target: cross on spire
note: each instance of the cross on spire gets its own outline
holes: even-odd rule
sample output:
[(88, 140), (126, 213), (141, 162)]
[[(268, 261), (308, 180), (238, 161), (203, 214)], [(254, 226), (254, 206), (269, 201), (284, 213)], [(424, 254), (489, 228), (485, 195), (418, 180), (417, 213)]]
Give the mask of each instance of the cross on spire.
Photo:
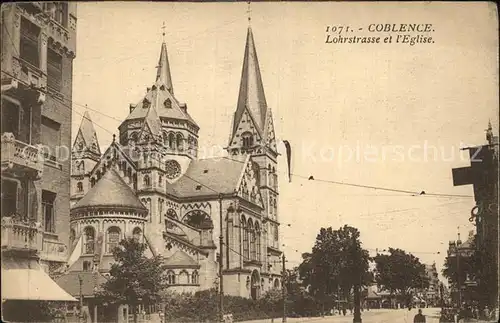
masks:
[(247, 2), (248, 6), (247, 10), (248, 20), (250, 24), (251, 18), (251, 1), (249, 1)]
[(163, 42), (165, 42), (165, 34), (166, 26), (164, 21), (163, 24), (161, 28), (163, 30), (162, 32)]

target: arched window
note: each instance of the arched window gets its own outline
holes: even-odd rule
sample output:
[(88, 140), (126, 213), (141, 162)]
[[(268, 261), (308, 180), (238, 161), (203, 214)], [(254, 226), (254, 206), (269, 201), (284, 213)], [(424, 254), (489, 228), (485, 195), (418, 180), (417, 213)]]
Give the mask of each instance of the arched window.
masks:
[(256, 259), (257, 261), (261, 261), (261, 232), (260, 227), (258, 222), (256, 222), (255, 225), (256, 246)]
[(117, 227), (110, 227), (107, 232), (108, 236), (107, 247), (107, 252), (110, 253), (117, 247), (120, 241), (120, 234), (121, 232), (119, 228)]
[(133, 177), (133, 186), (134, 190), (137, 190), (137, 174), (134, 174)]
[(168, 271), (167, 274), (167, 281), (169, 285), (174, 285), (176, 284), (176, 280), (175, 273), (172, 271)]
[(249, 245), (248, 243), (249, 241), (247, 224), (244, 216), (242, 216), (241, 220), (241, 224), (243, 236), (243, 256), (244, 260), (249, 260)]
[(162, 187), (163, 177), (162, 175), (159, 175), (158, 182), (158, 187)]
[(169, 109), (172, 108), (172, 103), (170, 99), (168, 97), (164, 102), (164, 104), (165, 108)]
[(170, 133), (169, 136), (169, 148), (171, 149), (175, 149), (176, 140), (175, 139), (175, 135), (172, 133)]
[(195, 210), (188, 212), (183, 218), (183, 222), (188, 225), (199, 229), (206, 229), (213, 228), (213, 223), (210, 217), (206, 212), (199, 210)]
[(93, 227), (86, 227), (84, 230), (85, 243), (84, 252), (86, 254), (94, 254), (94, 247), (95, 235), (95, 231)]
[(91, 262), (89, 261), (83, 261), (83, 270), (84, 272), (88, 272), (91, 271)]
[(166, 214), (167, 216), (168, 217), (178, 220), (178, 217), (175, 211), (176, 210), (170, 209), (168, 209)]
[(143, 157), (144, 159), (144, 165), (145, 167), (149, 166), (148, 164), (149, 160), (149, 156), (148, 153), (144, 153)]
[(163, 199), (159, 199), (158, 202), (158, 217), (160, 218), (160, 222), (161, 224), (161, 219), (163, 215), (164, 200)]
[(133, 132), (130, 134), (129, 141), (131, 142), (136, 143), (138, 138), (137, 132)]
[(96, 181), (94, 177), (92, 177), (91, 180), (91, 187), (93, 187), (95, 185)]
[(182, 134), (177, 134), (177, 149), (180, 151), (182, 151), (184, 147), (183, 147), (184, 145), (183, 144), (184, 140)]
[(144, 186), (146, 187), (150, 187), (151, 185), (151, 181), (149, 176), (147, 175), (145, 175), (143, 179)]
[(83, 192), (83, 184), (82, 182), (78, 182), (77, 185), (77, 191), (79, 192)]
[(82, 172), (84, 173), (85, 171), (85, 166), (84, 161), (81, 161), (80, 163), (80, 167), (79, 168), (81, 171)]
[(137, 227), (135, 228), (134, 229), (132, 233), (133, 237), (133, 238), (137, 240), (138, 241), (140, 241), (142, 237), (142, 232), (141, 228)]
[(189, 275), (184, 269), (183, 271), (179, 273), (178, 280), (178, 284), (189, 284)]
[(250, 132), (246, 132), (242, 134), (242, 143), (244, 148), (249, 148), (253, 146), (253, 136)]
[(192, 275), (191, 284), (199, 284), (199, 278), (198, 273), (195, 269), (195, 271), (193, 271)]
[(72, 246), (75, 240), (76, 236), (75, 230), (74, 229), (70, 229), (70, 237), (69, 235), (70, 242), (70, 246)]
[(167, 146), (169, 145), (168, 138), (168, 133), (166, 132), (162, 132), (163, 143), (166, 147)]
[(256, 253), (255, 236), (255, 232), (252, 220), (250, 218), (248, 221), (248, 229), (250, 241), (249, 240), (250, 258), (251, 260), (255, 260), (256, 258)]

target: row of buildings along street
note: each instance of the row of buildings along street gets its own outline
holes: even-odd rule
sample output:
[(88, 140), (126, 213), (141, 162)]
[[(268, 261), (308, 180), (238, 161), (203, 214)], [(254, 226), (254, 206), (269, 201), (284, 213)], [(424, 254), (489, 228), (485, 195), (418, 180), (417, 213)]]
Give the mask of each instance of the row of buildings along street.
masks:
[[(107, 130), (110, 144), (105, 148), (98, 133), (100, 113), (109, 112), (87, 110), (79, 116), (79, 127), (72, 141), (73, 104), (73, 62), (78, 59), (77, 42), (77, 2), (21, 2), (2, 5), (1, 140), (2, 319), (6, 321), (119, 322), (245, 321), (258, 319), (292, 321), (301, 317), (323, 316), (323, 320), (361, 322), (362, 317), (411, 320), (419, 307), (430, 320), (450, 323), (455, 319), (495, 320), (499, 307), (498, 230), (498, 139), (490, 122), (484, 146), (470, 147), (471, 166), (450, 170), (454, 176), (450, 186), (473, 185), (475, 203), (462, 212), (476, 227), (466, 238), (458, 234), (456, 241), (449, 241), (445, 264), (425, 263), (410, 251), (389, 245), (386, 250), (369, 250), (363, 246), (363, 232), (350, 225), (320, 228), (313, 248), (302, 254), (300, 263), (288, 262), (282, 230), (294, 225), (282, 222), (279, 182), (290, 181), (290, 142), (278, 140), (272, 108), (268, 104), (260, 70), (273, 68), (259, 64), (255, 35), (249, 22), (240, 51), (242, 57), (238, 92), (234, 94), (233, 108), (224, 157), (200, 158), (200, 130), (194, 113), (174, 90), (178, 86), (171, 64), (173, 55), (181, 55), (164, 40), (157, 44), (156, 70), (142, 96), (126, 108), (127, 114), (117, 129)], [(280, 154), (288, 158), (288, 177), (278, 171)], [(115, 91), (122, 91), (117, 75)], [(311, 175), (307, 182), (320, 183)], [(144, 68), (130, 63), (131, 70)]]

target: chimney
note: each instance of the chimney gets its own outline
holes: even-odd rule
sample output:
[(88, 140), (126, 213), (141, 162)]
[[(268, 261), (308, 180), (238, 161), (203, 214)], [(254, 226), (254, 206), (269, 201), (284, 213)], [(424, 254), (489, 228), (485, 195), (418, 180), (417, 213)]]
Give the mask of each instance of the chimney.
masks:
[(135, 109), (136, 105), (137, 104), (130, 104), (129, 107), (129, 113), (130, 113)]
[(180, 107), (184, 113), (187, 113), (187, 105), (186, 103), (182, 103), (181, 102)]

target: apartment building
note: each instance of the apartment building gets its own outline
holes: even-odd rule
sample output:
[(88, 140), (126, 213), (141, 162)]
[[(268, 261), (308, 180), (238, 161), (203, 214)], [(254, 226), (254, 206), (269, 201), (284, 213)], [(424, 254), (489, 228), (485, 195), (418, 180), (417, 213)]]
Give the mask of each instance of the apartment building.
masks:
[(76, 3), (62, 2), (20, 2), (1, 5), (2, 46), (1, 72), (1, 195), (2, 299), (11, 300), (75, 300), (59, 288), (50, 277), (65, 269), (68, 255), (69, 231), (69, 202), (72, 101), (72, 71), (76, 50)]

